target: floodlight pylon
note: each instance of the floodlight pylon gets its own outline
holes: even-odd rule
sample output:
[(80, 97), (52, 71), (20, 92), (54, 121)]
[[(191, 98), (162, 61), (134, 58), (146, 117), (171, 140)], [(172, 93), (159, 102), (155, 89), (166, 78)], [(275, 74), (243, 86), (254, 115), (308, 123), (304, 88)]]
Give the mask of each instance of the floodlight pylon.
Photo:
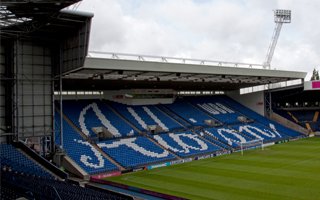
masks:
[(291, 23), (291, 10), (286, 10), (276, 9), (278, 10), (274, 10), (274, 21), (276, 24), (273, 34), (271, 42), (269, 46), (265, 60), (264, 64), (263, 62), (263, 67), (271, 69), (270, 68), (271, 63), (274, 53), (281, 30), (283, 24), (286, 23)]

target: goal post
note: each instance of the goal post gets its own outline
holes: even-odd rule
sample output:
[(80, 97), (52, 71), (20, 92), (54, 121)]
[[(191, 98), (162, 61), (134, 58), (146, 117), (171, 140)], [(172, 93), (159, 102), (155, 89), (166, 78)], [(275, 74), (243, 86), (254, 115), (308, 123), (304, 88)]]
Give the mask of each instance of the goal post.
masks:
[(263, 141), (263, 139), (255, 139), (253, 140), (244, 142), (240, 142), (239, 144), (241, 153), (242, 156), (244, 154), (244, 150), (250, 149), (254, 149), (261, 148), (263, 150), (264, 150)]

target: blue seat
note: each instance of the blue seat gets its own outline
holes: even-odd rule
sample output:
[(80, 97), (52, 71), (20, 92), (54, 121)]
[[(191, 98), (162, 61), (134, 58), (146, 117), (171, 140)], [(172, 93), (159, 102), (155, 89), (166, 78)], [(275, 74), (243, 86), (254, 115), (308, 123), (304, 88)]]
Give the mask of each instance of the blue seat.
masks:
[(196, 155), (201, 154), (205, 154), (212, 153), (223, 149), (220, 147), (212, 144), (202, 139), (196, 134), (192, 133), (189, 131), (185, 132), (179, 133), (170, 133), (155, 135), (153, 137), (156, 141), (164, 147), (172, 151), (181, 157), (187, 157)]
[[(109, 171), (113, 171), (118, 170), (117, 166), (112, 163), (101, 155), (101, 153), (92, 146), (89, 142), (84, 140), (64, 119), (63, 122), (63, 146), (68, 156), (74, 160), (80, 167), (90, 174), (95, 174), (104, 172)], [(55, 116), (55, 121), (60, 122), (60, 116), (56, 111)], [(59, 140), (55, 140), (57, 145), (61, 145)], [(61, 137), (56, 135), (56, 138)], [(61, 133), (57, 132), (58, 135)]]
[(194, 126), (206, 126), (205, 121), (205, 120), (212, 119), (214, 119), (208, 115), (195, 107), (187, 102), (186, 102), (182, 100), (178, 100), (172, 104), (167, 104), (166, 107), (167, 107), (177, 115), (181, 117), (185, 120), (187, 121)]
[[(64, 106), (63, 110), (64, 114), (83, 132), (87, 135), (91, 137), (95, 137), (95, 133), (92, 130), (93, 127), (104, 127), (108, 129), (115, 137), (132, 136), (138, 134), (133, 128), (117, 115), (100, 100), (67, 100), (62, 102)], [(106, 120), (107, 124), (103, 124), (102, 120)], [(97, 115), (101, 114), (101, 116)]]
[(123, 116), (129, 120), (132, 124), (140, 130), (143, 131), (147, 131), (147, 127), (144, 126), (147, 125), (145, 126), (154, 125), (158, 125), (164, 129), (168, 129), (164, 131), (170, 131), (175, 129), (182, 128), (182, 126), (180, 125), (171, 118), (158, 109), (157, 107), (153, 105), (139, 106), (128, 106), (123, 104), (111, 102), (110, 103), (113, 107), (115, 109)]
[(162, 162), (174, 159), (175, 158), (172, 154), (156, 145), (147, 138), (142, 136), (137, 137), (111, 140), (98, 143), (98, 146), (106, 153), (123, 166), (127, 168), (135, 168), (145, 166), (154, 163)]
[(3, 165), (4, 166), (10, 167), (13, 171), (22, 172), (31, 175), (41, 176), (42, 177), (53, 178), (53, 176), (49, 173), (47, 171), (34, 161), (30, 159), (24, 154), (10, 144), (0, 144), (0, 149), (1, 169)]

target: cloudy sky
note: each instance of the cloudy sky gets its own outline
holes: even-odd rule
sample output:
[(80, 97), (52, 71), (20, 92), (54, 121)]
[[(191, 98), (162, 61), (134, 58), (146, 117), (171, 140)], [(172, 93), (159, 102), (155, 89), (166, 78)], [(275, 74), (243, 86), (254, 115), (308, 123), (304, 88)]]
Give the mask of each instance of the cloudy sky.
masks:
[[(314, 0), (83, 0), (77, 9), (94, 13), (89, 50), (125, 53), (178, 57), (240, 62), (255, 63), (263, 63), (269, 46), (275, 25), (273, 18), (273, 9), (292, 9), (292, 23), (283, 26), (271, 65), (273, 69), (292, 70), (310, 72), (315, 68), (320, 70), (320, 0)], [(307, 79), (311, 78), (309, 73)]]

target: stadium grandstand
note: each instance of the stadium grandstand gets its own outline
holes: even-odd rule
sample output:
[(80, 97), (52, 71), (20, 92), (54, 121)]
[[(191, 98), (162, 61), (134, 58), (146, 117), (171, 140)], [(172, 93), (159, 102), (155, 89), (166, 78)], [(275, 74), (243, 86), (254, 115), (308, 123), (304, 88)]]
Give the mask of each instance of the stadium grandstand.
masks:
[(107, 189), (100, 184), (102, 178), (188, 162), (195, 160), (229, 154), (242, 150), (243, 144), (254, 144), (250, 148), (303, 138), (319, 131), (319, 93), (316, 88), (311, 88), (304, 82), (305, 72), (266, 69), (264, 65), (143, 55), (99, 52), (89, 52), (88, 47), (92, 14), (78, 11), (65, 10), (64, 8), (78, 2), (78, 0), (54, 0), (46, 1), (1, 1), (1, 25), (0, 71), (1, 78), (0, 93), (0, 122), (1, 199), (17, 199), (21, 197), (29, 199), (137, 199), (161, 198), (166, 199), (184, 199), (177, 196), (135, 188), (110, 182)]

